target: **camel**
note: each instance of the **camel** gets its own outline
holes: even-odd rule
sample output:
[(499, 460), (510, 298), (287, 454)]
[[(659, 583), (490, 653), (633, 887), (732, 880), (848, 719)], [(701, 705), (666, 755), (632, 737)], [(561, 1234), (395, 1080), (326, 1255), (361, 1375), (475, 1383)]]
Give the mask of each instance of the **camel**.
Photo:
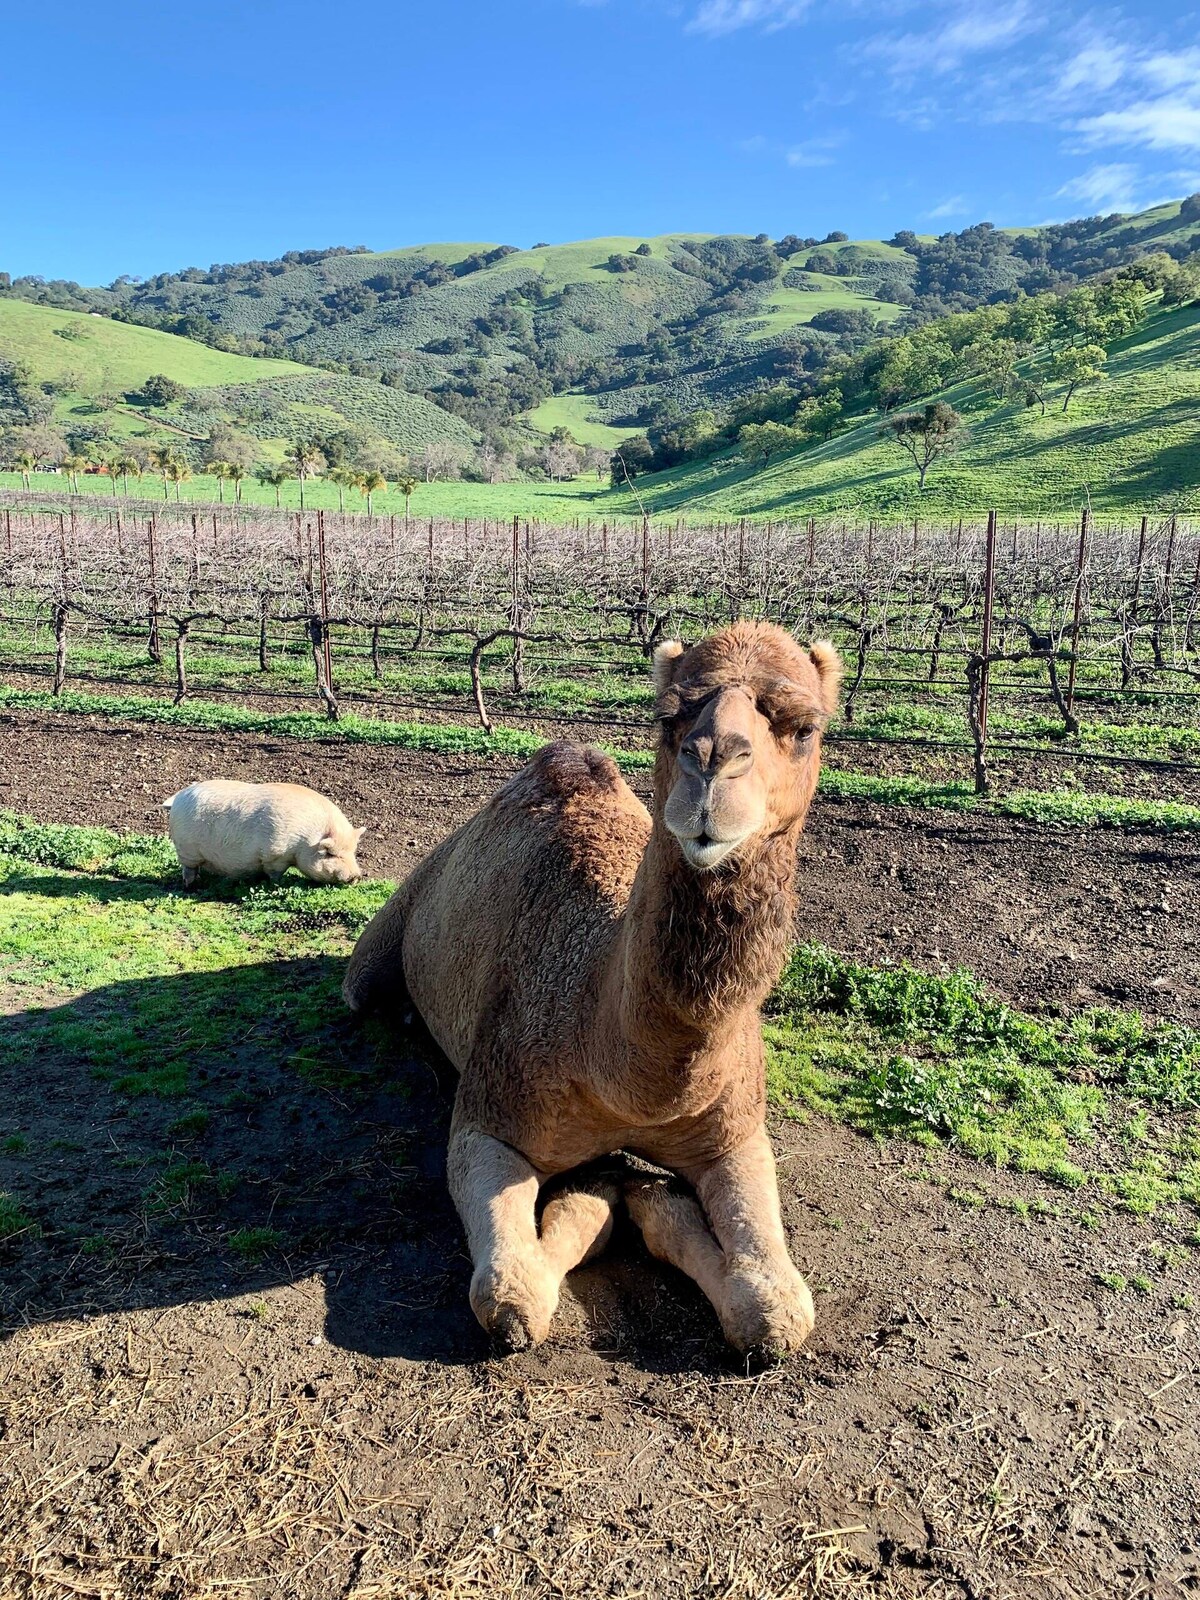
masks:
[[(765, 1115), (764, 1063), (759, 1008), (782, 970), (794, 931), (796, 854), (819, 771), (822, 729), (835, 708), (842, 667), (832, 645), (820, 641), (804, 651), (782, 628), (740, 620), (692, 646), (662, 643), (653, 656), (659, 726), (650, 814), (605, 753), (563, 741), (547, 745), (476, 814), (427, 857), (364, 929), (349, 963), (342, 994), (352, 1010), (414, 1006), (459, 1074), (447, 1159), (448, 1185), (466, 1231), (473, 1268), (469, 1302), (500, 1349), (520, 1350), (547, 1338), (565, 1274), (604, 1249), (622, 1198), (651, 1253), (693, 1277), (713, 1305), (728, 1343), (751, 1360), (775, 1360), (800, 1347), (813, 1327), (812, 1295), (788, 1254)], [(581, 1176), (573, 1170), (620, 1152), (632, 1153), (667, 1173)]]

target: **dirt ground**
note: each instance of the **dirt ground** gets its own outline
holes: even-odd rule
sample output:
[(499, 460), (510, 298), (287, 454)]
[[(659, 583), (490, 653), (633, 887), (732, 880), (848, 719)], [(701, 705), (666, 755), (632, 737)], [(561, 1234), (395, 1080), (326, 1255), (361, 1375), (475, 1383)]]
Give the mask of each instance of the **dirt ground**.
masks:
[[(20, 1182), (53, 1229), (0, 1260), (0, 1595), (331, 1600), (473, 1600), (496, 1596), (775, 1600), (812, 1595), (1166, 1598), (1200, 1594), (1200, 1313), (1200, 1272), (1187, 1221), (1110, 1221), (1094, 1232), (1055, 1212), (1063, 1191), (908, 1145), (876, 1145), (828, 1124), (774, 1121), (788, 1235), (816, 1295), (818, 1327), (802, 1359), (755, 1378), (733, 1368), (699, 1293), (622, 1236), (601, 1262), (573, 1275), (551, 1342), (530, 1354), (492, 1361), (466, 1304), (467, 1264), (441, 1171), (449, 1082), (417, 1034), (395, 1039), (393, 1072), (374, 1095), (352, 1102), (282, 1070), (257, 1083), (254, 1103), (221, 1123), (213, 1166), (255, 1173), (232, 1200), (240, 1226), (277, 1226), (296, 1245), (250, 1266), (223, 1253), (214, 1212), (153, 1228), (139, 1207), (139, 1154), (161, 1146), (175, 1106), (143, 1103), (133, 1130), (81, 1065), (4, 1084), (4, 1119), (32, 1132)], [(1195, 1021), (1200, 1017), (1200, 843), (1166, 836), (1070, 831), (819, 801), (802, 855), (803, 934), (868, 959), (968, 964), (1010, 997), (1071, 1008), (1106, 1000)], [(513, 764), (12, 714), (0, 719), (0, 804), (50, 820), (158, 830), (161, 797), (201, 775), (289, 778), (327, 790), (369, 831), (368, 869), (398, 875), (490, 792)], [(222, 1004), (220, 974), (176, 979), (178, 1010)], [(76, 1240), (103, 1219), (123, 1232), (117, 1253), (86, 1254)], [(258, 1071), (249, 1046), (212, 1092), (240, 1086)], [(1146, 1294), (1105, 1288), (1099, 1274), (1153, 1275)], [(113, 994), (86, 996), (66, 1007), (82, 1026)], [(1026, 1217), (1002, 1207), (1012, 1196), (1052, 1208)], [(345, 1020), (347, 1058), (362, 1046)]]

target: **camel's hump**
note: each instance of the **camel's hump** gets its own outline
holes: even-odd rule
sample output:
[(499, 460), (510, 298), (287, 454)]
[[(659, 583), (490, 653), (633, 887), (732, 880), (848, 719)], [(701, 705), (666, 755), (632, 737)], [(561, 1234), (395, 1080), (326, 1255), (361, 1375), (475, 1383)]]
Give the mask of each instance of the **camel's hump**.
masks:
[(538, 751), (517, 779), (524, 778), (527, 785), (535, 788), (542, 799), (566, 800), (582, 792), (599, 790), (609, 794), (621, 794), (627, 787), (614, 760), (606, 753), (594, 747), (577, 744), (567, 740), (557, 740)]

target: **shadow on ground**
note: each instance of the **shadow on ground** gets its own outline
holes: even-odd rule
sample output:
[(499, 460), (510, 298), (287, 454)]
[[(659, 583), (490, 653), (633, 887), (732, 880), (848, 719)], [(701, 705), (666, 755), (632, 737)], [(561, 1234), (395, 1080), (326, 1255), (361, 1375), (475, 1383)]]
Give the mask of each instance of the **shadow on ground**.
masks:
[[(320, 1273), (326, 1288), (326, 1337), (341, 1347), (375, 1356), (447, 1363), (474, 1362), (488, 1353), (468, 1306), (469, 1263), (445, 1184), (444, 1153), (454, 1081), (452, 1070), (420, 1028), (357, 1024), (340, 1003), (342, 958), (322, 957), (112, 983), (66, 1003), (9, 1015), (0, 1044), (0, 1190), (14, 1195), (33, 1224), (0, 1246), (0, 1336), (30, 1322), (245, 1296)], [(724, 1349), (710, 1311), (687, 1280), (656, 1266), (627, 1231), (603, 1261), (573, 1275), (564, 1317), (593, 1348), (662, 1371), (724, 1364)], [(161, 892), (141, 883), (112, 885), (112, 894), (137, 898)]]

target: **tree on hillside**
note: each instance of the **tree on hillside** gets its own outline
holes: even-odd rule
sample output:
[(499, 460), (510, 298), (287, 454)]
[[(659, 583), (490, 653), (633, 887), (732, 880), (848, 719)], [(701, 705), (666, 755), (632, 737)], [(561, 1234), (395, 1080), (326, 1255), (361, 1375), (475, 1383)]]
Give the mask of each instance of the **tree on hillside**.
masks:
[(542, 449), (542, 460), (547, 474), (552, 481), (569, 479), (578, 476), (582, 463), (581, 452), (568, 436), (566, 440), (553, 439)]
[(613, 487), (621, 488), (640, 474), (653, 469), (654, 453), (647, 439), (639, 435), (624, 441), (610, 456), (610, 480)]
[(1067, 384), (1061, 409), (1066, 412), (1071, 398), (1078, 387), (1098, 381), (1103, 376), (1107, 358), (1104, 348), (1099, 344), (1068, 345), (1054, 353), (1051, 364), (1054, 376)]
[(15, 456), (15, 465), (22, 476), (24, 489), (28, 491), (31, 487), (30, 480), (30, 475), (37, 466), (37, 458), (30, 450), (22, 450)]
[(275, 466), (267, 464), (262, 464), (256, 470), (256, 477), (261, 486), (274, 488), (276, 507), (280, 507), (280, 499), (282, 486), (288, 481), (291, 475), (287, 468), (282, 465)]
[(771, 457), (779, 452), (802, 442), (802, 433), (797, 429), (772, 421), (743, 426), (737, 436), (742, 458), (748, 462), (759, 461), (760, 471), (768, 464)]
[(140, 389), (129, 393), (126, 397), (131, 403), (157, 407), (163, 407), (183, 398), (187, 392), (186, 387), (162, 374), (155, 374), (148, 378)]
[(241, 462), (228, 463), (228, 475), (234, 486), (236, 504), (241, 502), (241, 484), (246, 475), (246, 469)]
[(927, 473), (933, 462), (956, 448), (961, 438), (962, 418), (954, 408), (942, 401), (933, 401), (921, 411), (894, 416), (880, 432), (881, 437), (893, 439), (911, 458), (919, 474), (919, 490), (923, 491)]

